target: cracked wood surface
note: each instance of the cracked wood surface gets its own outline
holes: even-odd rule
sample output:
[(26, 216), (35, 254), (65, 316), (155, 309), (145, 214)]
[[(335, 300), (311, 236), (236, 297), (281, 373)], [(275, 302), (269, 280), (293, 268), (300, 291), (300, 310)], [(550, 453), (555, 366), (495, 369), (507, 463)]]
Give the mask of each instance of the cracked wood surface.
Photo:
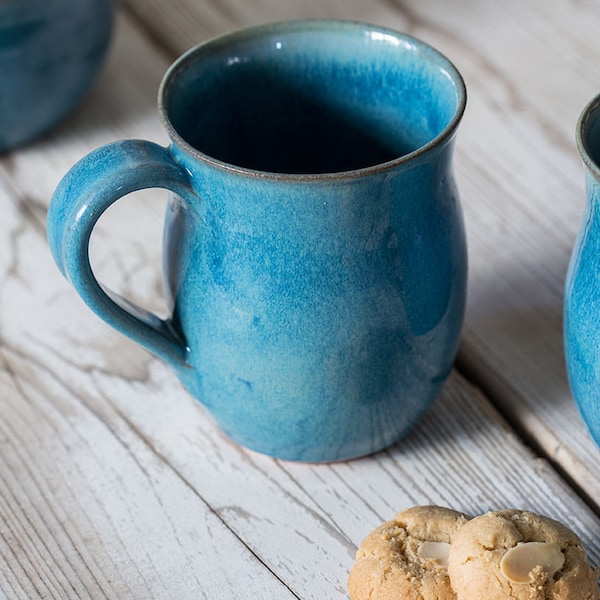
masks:
[[(583, 176), (574, 145), (574, 125), (581, 107), (600, 89), (600, 44), (596, 43), (600, 17), (593, 1), (537, 0), (529, 3), (480, 1), (311, 0), (301, 3), (261, 0), (249, 4), (233, 0), (122, 0), (110, 57), (94, 90), (72, 116), (45, 139), (0, 158), (0, 456), (0, 599), (59, 598), (177, 599), (216, 598), (346, 598), (346, 578), (357, 545), (370, 530), (402, 509), (415, 504), (437, 503), (475, 514), (494, 508), (528, 508), (562, 520), (579, 534), (594, 563), (600, 563), (600, 452), (590, 440), (568, 393), (562, 357), (561, 310), (564, 273), (584, 205)], [(343, 18), (378, 23), (414, 34), (442, 50), (464, 74), (469, 93), (468, 109), (458, 137), (456, 167), (469, 239), (470, 275), (468, 312), (458, 366), (431, 411), (407, 438), (389, 450), (352, 462), (315, 466), (276, 461), (239, 448), (225, 439), (165, 366), (94, 317), (56, 270), (45, 241), (45, 212), (53, 190), (70, 165), (97, 146), (121, 138), (143, 138), (167, 144), (156, 110), (156, 92), (163, 72), (179, 53), (213, 35), (266, 21), (311, 17)], [(143, 306), (161, 313), (160, 249), (164, 192), (150, 190), (121, 201), (102, 218), (92, 241), (92, 263), (101, 280)]]

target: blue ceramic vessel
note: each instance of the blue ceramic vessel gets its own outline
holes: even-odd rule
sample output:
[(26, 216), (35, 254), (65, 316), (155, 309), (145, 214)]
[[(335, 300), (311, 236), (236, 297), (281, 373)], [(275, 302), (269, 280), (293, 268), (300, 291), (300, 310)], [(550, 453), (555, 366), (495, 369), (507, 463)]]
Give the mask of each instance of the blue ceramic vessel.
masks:
[[(87, 156), (64, 177), (52, 200), (48, 216), (48, 240), (57, 263), (93, 312), (167, 362), (228, 436), (245, 446), (279, 458), (308, 461), (340, 460), (370, 453), (392, 444), (410, 430), (434, 400), (453, 364), (463, 320), (467, 267), (463, 222), (452, 170), (453, 140), (465, 106), (465, 89), (460, 75), (448, 60), (424, 43), (393, 31), (358, 23), (313, 21), (281, 23), (230, 34), (203, 44), (181, 57), (167, 73), (158, 96), (161, 116), (172, 143), (167, 149), (145, 141), (116, 142)], [(163, 321), (102, 288), (93, 275), (88, 258), (89, 237), (97, 219), (119, 197), (143, 187), (165, 187), (172, 192), (165, 225), (164, 267), (166, 296), (173, 315)]]
[(600, 445), (600, 241), (600, 94), (590, 102), (581, 114), (577, 127), (576, 138), (579, 151), (584, 167), (587, 203), (582, 225), (572, 253), (565, 288), (564, 325), (566, 360), (570, 385), (577, 405), (596, 443)]
[(113, 9), (112, 0), (0, 0), (0, 152), (19, 146), (44, 133), (64, 117), (79, 103), (97, 75), (109, 43)]

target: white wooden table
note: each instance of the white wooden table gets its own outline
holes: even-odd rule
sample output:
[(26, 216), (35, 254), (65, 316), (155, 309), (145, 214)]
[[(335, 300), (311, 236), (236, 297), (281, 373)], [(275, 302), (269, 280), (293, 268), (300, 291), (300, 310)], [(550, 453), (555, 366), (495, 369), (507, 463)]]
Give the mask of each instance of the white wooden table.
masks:
[[(329, 599), (346, 598), (346, 579), (358, 543), (371, 529), (409, 505), (435, 503), (476, 514), (494, 508), (527, 508), (562, 520), (580, 535), (593, 563), (600, 563), (600, 450), (592, 443), (573, 403), (564, 373), (561, 312), (565, 270), (584, 207), (583, 173), (574, 144), (574, 124), (583, 105), (600, 90), (600, 8), (595, 0), (342, 0), (122, 0), (111, 52), (98, 83), (78, 110), (46, 138), (0, 158), (0, 599), (25, 599)], [(442, 50), (464, 74), (469, 93), (468, 109), (458, 136), (456, 167), (469, 238), (470, 276), (467, 318), (457, 367), (429, 414), (407, 438), (386, 452), (351, 462), (319, 466), (281, 462), (242, 449), (226, 440), (163, 364), (103, 324), (84, 305), (53, 264), (45, 239), (45, 214), (53, 189), (70, 166), (91, 149), (119, 138), (144, 138), (167, 144), (155, 107), (156, 90), (164, 70), (179, 53), (213, 35), (262, 22), (305, 17), (343, 18), (383, 24), (415, 35)], [(93, 239), (93, 267), (104, 282), (152, 310), (161, 311), (160, 243), (165, 193), (150, 190), (121, 203), (102, 219)]]

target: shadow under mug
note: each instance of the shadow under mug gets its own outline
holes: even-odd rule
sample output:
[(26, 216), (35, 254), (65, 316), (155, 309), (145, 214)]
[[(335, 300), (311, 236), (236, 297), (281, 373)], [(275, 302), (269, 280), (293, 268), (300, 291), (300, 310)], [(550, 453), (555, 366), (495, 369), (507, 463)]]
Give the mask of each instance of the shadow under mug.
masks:
[(564, 310), (564, 332), (567, 369), (570, 386), (577, 406), (595, 442), (600, 446), (600, 274), (598, 266), (600, 261), (600, 94), (582, 110), (576, 129), (576, 141), (584, 168), (587, 202), (582, 224), (572, 252), (565, 287)]
[[(453, 364), (463, 320), (467, 264), (462, 216), (452, 170), (453, 140), (466, 103), (465, 85), (455, 67), (436, 50), (409, 36), (364, 23), (301, 21), (271, 24), (228, 34), (200, 45), (179, 58), (167, 72), (159, 91), (159, 111), (171, 141), (167, 149), (145, 141), (120, 141), (93, 152), (73, 167), (57, 188), (48, 213), (48, 238), (56, 262), (90, 308), (109, 324), (167, 362), (228, 436), (242, 445), (279, 458), (306, 461), (340, 460), (368, 454), (394, 443), (415, 425), (437, 395)], [(164, 283), (171, 316), (164, 321), (103, 288), (93, 275), (88, 256), (89, 237), (99, 216), (120, 197), (147, 186), (171, 190), (164, 231)]]

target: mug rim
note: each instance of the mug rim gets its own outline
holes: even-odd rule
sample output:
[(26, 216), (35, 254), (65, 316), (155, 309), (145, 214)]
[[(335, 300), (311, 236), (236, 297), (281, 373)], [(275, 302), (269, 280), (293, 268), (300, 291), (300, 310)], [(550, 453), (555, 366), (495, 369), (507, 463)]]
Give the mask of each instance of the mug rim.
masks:
[(588, 171), (593, 174), (596, 179), (600, 181), (600, 164), (593, 159), (590, 153), (588, 145), (585, 138), (585, 133), (587, 130), (587, 125), (589, 120), (596, 112), (600, 112), (600, 93), (599, 93), (589, 101), (583, 109), (578, 119), (576, 129), (576, 143), (580, 157)]
[[(211, 166), (233, 173), (262, 179), (296, 181), (315, 181), (332, 180), (362, 177), (381, 173), (411, 162), (434, 149), (443, 145), (453, 137), (464, 114), (467, 100), (467, 93), (465, 81), (456, 66), (441, 52), (427, 43), (411, 35), (389, 28), (365, 22), (346, 20), (318, 19), (304, 19), (278, 21), (231, 31), (209, 38), (180, 55), (168, 68), (160, 84), (158, 94), (158, 108), (161, 121), (172, 143), (185, 151), (195, 159)], [(203, 152), (185, 140), (171, 122), (166, 105), (167, 96), (173, 80), (208, 46), (230, 41), (235, 42), (270, 33), (288, 33), (294, 31), (317, 31), (330, 32), (340, 28), (355, 29), (362, 28), (366, 31), (373, 31), (399, 39), (427, 52), (435, 61), (440, 63), (454, 84), (457, 92), (457, 104), (452, 117), (441, 131), (429, 141), (410, 152), (388, 161), (352, 170), (321, 173), (290, 173), (266, 171), (245, 167), (217, 159)]]

